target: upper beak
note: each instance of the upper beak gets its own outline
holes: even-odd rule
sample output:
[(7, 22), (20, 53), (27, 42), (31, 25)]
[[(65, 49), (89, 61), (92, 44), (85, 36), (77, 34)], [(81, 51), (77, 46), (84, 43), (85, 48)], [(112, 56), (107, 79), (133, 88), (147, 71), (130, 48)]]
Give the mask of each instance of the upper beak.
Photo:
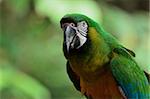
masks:
[(74, 46), (73, 42), (74, 43), (73, 41), (76, 34), (76, 32), (75, 28), (72, 27), (68, 24), (70, 23), (66, 23), (64, 27), (63, 25), (64, 35), (64, 40), (67, 48), (67, 52), (69, 52), (70, 48), (73, 48)]

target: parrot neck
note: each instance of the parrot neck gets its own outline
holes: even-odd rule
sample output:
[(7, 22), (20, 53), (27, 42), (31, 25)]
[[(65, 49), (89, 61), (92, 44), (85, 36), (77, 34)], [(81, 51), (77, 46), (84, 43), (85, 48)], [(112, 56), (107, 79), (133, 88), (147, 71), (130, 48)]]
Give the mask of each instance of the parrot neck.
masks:
[(90, 80), (89, 78), (91, 78), (92, 81), (98, 77), (95, 76), (99, 75), (100, 71), (104, 71), (102, 67), (109, 62), (109, 58), (108, 55), (110, 52), (108, 45), (106, 44), (104, 40), (101, 36), (95, 29), (96, 28), (91, 27), (90, 29), (89, 27), (88, 36), (88, 40), (85, 44), (85, 45), (80, 48), (80, 49), (75, 52), (71, 54), (70, 53), (70, 57), (68, 59), (70, 63), (72, 68), (76, 73), (82, 77), (83, 75), (83, 79)]

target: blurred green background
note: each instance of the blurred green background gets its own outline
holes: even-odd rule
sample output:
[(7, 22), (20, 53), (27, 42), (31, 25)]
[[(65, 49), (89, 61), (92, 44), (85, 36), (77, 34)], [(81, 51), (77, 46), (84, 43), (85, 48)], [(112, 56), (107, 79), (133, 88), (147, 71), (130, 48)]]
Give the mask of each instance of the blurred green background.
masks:
[(3, 99), (82, 99), (85, 97), (76, 91), (68, 77), (66, 71), (66, 61), (63, 55), (62, 49), (63, 33), (60, 28), (59, 23), (60, 18), (64, 15), (68, 13), (81, 13), (86, 15), (92, 18), (99, 23), (101, 23), (105, 30), (112, 34), (119, 39), (122, 44), (126, 47), (132, 50), (136, 53), (136, 59), (141, 68), (145, 70), (150, 73), (150, 47), (149, 42), (150, 44), (149, 8), (149, 4), (148, 0), (0, 0), (0, 65), (0, 98)]

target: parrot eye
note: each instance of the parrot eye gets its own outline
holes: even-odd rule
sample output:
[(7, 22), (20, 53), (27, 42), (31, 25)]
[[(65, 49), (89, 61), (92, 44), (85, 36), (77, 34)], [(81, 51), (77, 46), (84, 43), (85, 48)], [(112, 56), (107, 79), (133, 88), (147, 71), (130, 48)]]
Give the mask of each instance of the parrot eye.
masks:
[(77, 24), (78, 29), (84, 32), (87, 32), (88, 30), (88, 23), (87, 25), (86, 21), (82, 21)]
[(85, 21), (81, 22), (81, 23), (83, 27), (87, 27), (87, 25)]

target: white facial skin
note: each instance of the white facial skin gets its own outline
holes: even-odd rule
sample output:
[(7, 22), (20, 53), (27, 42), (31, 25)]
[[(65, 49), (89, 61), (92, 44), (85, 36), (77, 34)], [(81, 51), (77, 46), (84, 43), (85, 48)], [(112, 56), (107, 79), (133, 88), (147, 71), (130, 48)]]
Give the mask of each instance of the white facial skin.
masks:
[(65, 32), (66, 40), (67, 49), (68, 53), (69, 51), (70, 46), (73, 50), (74, 46), (77, 36), (79, 39), (80, 44), (79, 47), (78, 45), (76, 49), (78, 49), (86, 42), (87, 38), (86, 39), (88, 28), (88, 26), (86, 22), (84, 21), (79, 22), (77, 23), (77, 27), (76, 28), (74, 23), (65, 23), (68, 24), (68, 25)]

